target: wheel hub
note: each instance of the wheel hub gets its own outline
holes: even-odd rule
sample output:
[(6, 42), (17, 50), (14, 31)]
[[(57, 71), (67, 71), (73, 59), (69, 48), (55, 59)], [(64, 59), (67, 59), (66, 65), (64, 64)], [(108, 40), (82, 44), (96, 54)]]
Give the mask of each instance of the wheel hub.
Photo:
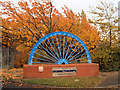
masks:
[(68, 61), (65, 59), (59, 59), (58, 64), (68, 64)]

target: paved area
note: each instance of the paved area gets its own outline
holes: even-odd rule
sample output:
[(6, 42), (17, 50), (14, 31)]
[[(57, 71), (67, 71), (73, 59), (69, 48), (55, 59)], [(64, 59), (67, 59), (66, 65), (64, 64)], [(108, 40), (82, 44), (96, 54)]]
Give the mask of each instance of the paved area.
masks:
[(103, 80), (98, 86), (99, 87), (118, 87), (118, 83), (119, 85), (118, 80), (119, 82), (118, 78), (119, 80), (118, 75), (119, 75), (117, 71), (113, 72), (100, 72), (100, 76), (104, 79)]

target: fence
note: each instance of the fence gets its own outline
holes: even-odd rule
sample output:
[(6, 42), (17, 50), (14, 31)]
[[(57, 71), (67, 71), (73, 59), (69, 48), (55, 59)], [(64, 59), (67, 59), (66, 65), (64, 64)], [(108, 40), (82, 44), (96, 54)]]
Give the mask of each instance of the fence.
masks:
[(12, 48), (8, 47), (3, 48), (2, 46), (2, 68), (12, 68), (14, 66), (15, 56), (15, 55), (19, 53), (18, 51)]

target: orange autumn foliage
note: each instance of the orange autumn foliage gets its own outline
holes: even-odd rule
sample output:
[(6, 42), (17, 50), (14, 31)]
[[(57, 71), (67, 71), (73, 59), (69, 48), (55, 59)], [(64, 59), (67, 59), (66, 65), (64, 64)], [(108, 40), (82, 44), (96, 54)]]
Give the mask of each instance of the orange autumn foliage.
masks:
[(99, 34), (96, 27), (92, 26), (91, 24), (87, 22), (86, 16), (82, 17), (79, 13), (77, 14), (76, 14), (71, 10), (69, 10), (67, 6), (65, 6), (62, 8), (64, 14), (59, 13), (59, 12), (52, 4), (52, 2), (48, 1), (36, 1), (28, 0), (31, 2), (27, 2), (22, 0), (18, 2), (18, 7), (10, 1), (8, 2), (0, 2), (1, 7), (2, 5), (2, 10), (0, 13), (0, 17), (2, 17), (2, 23), (3, 21), (2, 28), (3, 36), (2, 34), (3, 42), (3, 46), (15, 47), (16, 48), (20, 50), (25, 49), (23, 50), (31, 51), (32, 48), (39, 39), (45, 35), (51, 33), (51, 32), (62, 31), (69, 32), (76, 35), (77, 36), (82, 40), (84, 41), (91, 53), (99, 41)]
[(18, 54), (16, 54), (14, 63), (14, 67), (21, 67), (25, 64), (27, 64), (29, 56), (29, 52), (28, 54), (25, 50), (21, 50)]

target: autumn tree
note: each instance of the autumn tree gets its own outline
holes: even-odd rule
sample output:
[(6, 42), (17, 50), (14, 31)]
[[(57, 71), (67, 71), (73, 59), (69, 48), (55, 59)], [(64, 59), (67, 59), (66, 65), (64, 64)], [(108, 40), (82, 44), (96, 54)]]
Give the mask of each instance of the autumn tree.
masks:
[[(56, 23), (56, 21), (52, 21), (52, 18), (56, 20), (59, 13), (58, 12), (54, 7), (51, 2), (34, 2), (30, 3), (33, 5), (28, 4), (28, 2), (22, 1), (18, 2), (19, 7), (16, 7), (13, 3), (9, 1), (10, 2), (1, 2), (2, 8), (3, 6), (1, 13), (2, 17), (5, 16), (7, 16), (6, 17), (2, 19), (2, 25), (3, 31), (2, 29), (3, 35), (3, 44), (4, 46), (8, 46), (12, 47), (17, 45), (18, 48), (19, 46), (19, 44), (23, 46), (21, 47), (26, 47), (26, 49), (33, 47), (33, 46), (38, 40), (46, 34), (47, 34), (54, 31), (54, 29), (53, 29)], [(57, 16), (54, 16), (55, 15)]]
[(80, 35), (82, 36), (80, 37), (84, 39), (83, 40), (86, 44), (88, 47), (90, 51), (90, 52), (94, 52), (93, 51), (96, 47), (99, 42), (100, 44), (99, 39), (100, 41), (99, 33), (98, 29), (94, 26), (91, 25), (88, 21), (86, 17), (86, 15), (82, 9), (81, 16), (82, 20), (81, 21), (81, 26), (80, 31), (82, 31)]
[[(21, 51), (21, 55), (25, 54), (24, 51), (30, 53), (31, 50), (37, 41), (44, 36), (52, 32), (61, 31), (69, 32), (76, 35), (77, 36), (85, 43), (90, 51), (91, 52), (93, 52), (93, 50), (97, 45), (99, 41), (99, 34), (96, 27), (93, 26), (87, 21), (86, 16), (85, 12), (83, 16), (83, 10), (82, 13), (78, 13), (76, 14), (66, 6), (62, 7), (63, 11), (64, 14), (59, 13), (57, 9), (53, 6), (51, 1), (42, 1), (42, 0), (38, 2), (39, 1), (27, 2), (22, 0), (18, 2), (18, 6), (17, 6), (12, 2), (9, 1), (1, 2), (0, 3), (2, 7), (0, 14), (0, 17), (2, 17), (2, 26), (1, 24), (2, 30), (2, 35), (3, 41), (2, 45), (5, 47), (9, 47), (14, 48)], [(28, 54), (21, 57), (21, 60), (16, 59), (15, 62), (16, 60), (15, 64), (19, 64), (20, 65), (16, 65), (16, 67), (21, 66), (22, 66), (23, 63), (26, 63), (26, 56), (28, 56)], [(19, 61), (21, 62), (17, 62), (17, 60)]]
[(118, 10), (117, 7), (114, 6), (113, 3), (109, 2), (110, 3), (104, 2), (101, 0), (99, 5), (96, 7), (95, 8), (91, 7), (91, 9), (90, 14), (91, 12), (94, 16), (94, 18), (95, 19), (91, 20), (88, 21), (96, 26), (98, 26), (100, 31), (101, 31), (101, 35), (99, 36), (103, 37), (101, 39), (102, 44), (101, 42), (97, 48), (96, 48), (95, 52), (90, 55), (93, 57), (91, 57), (94, 63), (99, 63), (99, 67), (101, 68), (98, 68), (102, 71), (118, 71), (119, 63), (118, 65), (119, 61), (119, 55), (118, 53), (119, 49), (118, 47), (114, 47), (118, 45), (117, 43), (119, 42), (117, 41), (118, 35), (118, 28), (117, 23), (118, 21), (117, 14), (116, 14)]
[[(90, 48), (96, 45), (96, 41), (97, 43), (99, 41), (98, 37), (98, 33), (96, 28), (92, 26), (87, 22), (86, 21), (86, 15), (84, 19), (83, 19), (80, 14), (76, 14), (66, 6), (65, 6), (62, 8), (65, 15), (63, 15), (60, 13), (58, 11), (52, 4), (50, 1), (45, 1), (47, 2), (41, 1), (29, 2), (29, 3), (25, 1), (19, 1), (18, 4), (20, 6), (16, 7), (12, 2), (8, 1), (10, 2), (1, 2), (2, 10), (4, 10), (0, 12), (2, 19), (3, 24), (2, 25), (3, 31), (2, 29), (3, 35), (3, 43), (4, 47), (6, 45), (11, 47), (15, 46), (14, 47), (21, 49), (22, 49), (24, 46), (26, 50), (31, 50), (33, 46), (40, 38), (49, 33), (57, 31), (64, 31), (72, 33), (76, 35), (82, 39), (87, 45)], [(7, 17), (2, 17), (5, 16)], [(85, 39), (86, 38), (88, 39)]]
[(86, 18), (86, 14), (84, 12), (84, 16), (83, 13), (78, 13), (76, 14), (66, 6), (65, 6), (61, 9), (63, 9), (63, 12), (65, 16), (61, 18), (60, 19), (58, 23), (57, 25), (56, 23), (56, 27), (58, 27), (58, 30), (66, 31), (74, 34), (84, 41), (91, 53), (92, 51), (93, 53), (93, 50), (97, 45), (100, 39), (99, 34), (99, 32), (98, 32), (96, 27), (92, 26), (87, 20)]
[(96, 6), (95, 8), (91, 7), (90, 8), (90, 13), (91, 13), (95, 15), (93, 20), (89, 20), (89, 22), (95, 24), (93, 25), (98, 25), (100, 28), (101, 31), (102, 29), (101, 33), (102, 39), (108, 41), (109, 41), (110, 44), (109, 45), (110, 47), (112, 42), (116, 42), (117, 38), (118, 34), (117, 36), (118, 32), (117, 34), (118, 30), (118, 26), (116, 25), (118, 21), (118, 19), (116, 13), (118, 10), (118, 8), (114, 6), (114, 4), (110, 2), (109, 3), (101, 1), (100, 0), (100, 5)]

